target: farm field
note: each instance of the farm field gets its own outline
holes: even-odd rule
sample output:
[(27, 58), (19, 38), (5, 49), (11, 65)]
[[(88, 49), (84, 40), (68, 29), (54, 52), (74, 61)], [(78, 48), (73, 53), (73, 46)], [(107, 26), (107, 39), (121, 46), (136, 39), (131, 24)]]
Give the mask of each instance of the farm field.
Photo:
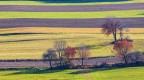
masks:
[(48, 1), (40, 0), (35, 1), (33, 0), (7, 0), (3, 1), (5, 0), (0, 0), (0, 5), (33, 5), (37, 6), (41, 5), (48, 6), (67, 6), (68, 4), (68, 6), (83, 5), (94, 5), (109, 4), (120, 4), (135, 3), (139, 3), (144, 2), (143, 0), (109, 0), (111, 1), (105, 0), (101, 0), (103, 1), (99, 0), (84, 0), (86, 1), (80, 0), (68, 0), (67, 2), (63, 1), (60, 1), (58, 2), (50, 0), (48, 3)]
[[(21, 9), (16, 11), (6, 8), (6, 12), (4, 7), (0, 7), (0, 28), (1, 26), (0, 33), (0, 49), (1, 53), (0, 55), (0, 59), (40, 59), (42, 58), (42, 54), (49, 48), (53, 47), (53, 43), (55, 40), (64, 39), (67, 41), (68, 45), (70, 45), (74, 47), (80, 45), (78, 44), (84, 43), (92, 48), (91, 53), (91, 57), (97, 57), (112, 56), (114, 55), (112, 51), (112, 45), (107, 45), (113, 40), (112, 36), (108, 37), (108, 38), (100, 32), (100, 28), (96, 28), (99, 27), (104, 21), (105, 17), (111, 16), (111, 15), (121, 19), (124, 23), (126, 23), (128, 28), (134, 28), (129, 30), (133, 32), (126, 33), (125, 37), (130, 36), (130, 38), (134, 40), (134, 46), (135, 44), (134, 50), (138, 50), (142, 51), (144, 50), (143, 45), (144, 41), (144, 37), (143, 20), (144, 14), (143, 16), (144, 9), (143, 11), (142, 3), (136, 4), (126, 4), (126, 6), (129, 6), (129, 10), (123, 8), (119, 5), (120, 8), (116, 11), (111, 8), (111, 6), (109, 7), (110, 9), (105, 8), (103, 11), (100, 7), (93, 11), (89, 11), (88, 12), (89, 8), (83, 11), (73, 11), (69, 10), (69, 6), (66, 11), (61, 10), (67, 6), (60, 7), (62, 8), (57, 12), (53, 11), (50, 12), (48, 11), (30, 11), (34, 9), (32, 9), (28, 11), (20, 11), (22, 10), (29, 9), (25, 6), (19, 6), (20, 8)], [(140, 5), (136, 8), (132, 8), (131, 6), (134, 5)], [(11, 6), (16, 10), (15, 6), (18, 7), (15, 5)], [(9, 7), (9, 4), (3, 6), (8, 7)], [(79, 6), (80, 10), (83, 6)], [(35, 7), (32, 4), (31, 7)], [(39, 10), (42, 9), (41, 7)]]
[[(65, 19), (69, 18), (67, 19), (76, 19), (85, 18), (83, 19), (88, 18), (105, 18), (106, 16), (109, 17), (107, 16), (112, 15), (118, 18), (128, 18), (132, 17), (130, 18), (137, 17), (144, 17), (143, 13), (144, 11), (144, 10), (122, 10), (120, 11), (109, 11), (93, 12), (0, 12), (0, 16), (1, 14), (0, 18), (2, 19), (9, 18), (54, 18)], [(18, 15), (19, 14), (21, 15)]]
[[(66, 40), (68, 45), (70, 45), (74, 47), (80, 45), (78, 44), (84, 43), (91, 47), (92, 48), (91, 53), (91, 57), (98, 57), (111, 56), (115, 55), (112, 52), (112, 45), (109, 45), (109, 42), (111, 42), (113, 38), (111, 37), (113, 36), (107, 37), (103, 34), (101, 34), (101, 29), (99, 28), (59, 28), (37, 27), (26, 27), (24, 28), (6, 28), (0, 29), (0, 49), (1, 53), (0, 55), (0, 59), (40, 59), (42, 58), (42, 54), (49, 48), (53, 47), (54, 42), (55, 40), (64, 39)], [(134, 40), (134, 50), (136, 50), (143, 51), (144, 49), (143, 45), (144, 41), (144, 29), (142, 28), (129, 28), (129, 32), (125, 33), (125, 37), (129, 36), (130, 38)]]
[[(127, 10), (143, 10), (144, 6), (143, 7), (144, 3), (132, 3), (130, 4), (121, 4), (105, 5), (97, 5), (81, 6), (77, 6), (79, 5), (73, 6), (41, 6), (27, 5), (28, 6), (24, 5), (0, 5), (0, 11), (3, 12), (11, 11), (16, 12), (91, 12), (106, 11), (112, 11)], [(134, 6), (136, 7), (131, 7)]]
[[(98, 57), (96, 58), (84, 59), (84, 65), (89, 65), (94, 66), (105, 63), (115, 64), (120, 63), (125, 63), (114, 56), (113, 45), (109, 43), (113, 41), (112, 34), (108, 37), (101, 33), (101, 29), (100, 27), (105, 21), (107, 17), (114, 17), (118, 18), (124, 24), (127, 29), (124, 29), (124, 38), (128, 38), (133, 40), (133, 47), (132, 51), (140, 51), (144, 54), (144, 46), (143, 48), (144, 42), (144, 0), (46, 0), (4, 0), (0, 0), (0, 80), (144, 80), (144, 67), (138, 67), (112, 68), (106, 68), (84, 69), (75, 69), (53, 70), (44, 69), (50, 67), (50, 64), (44, 63), (42, 59), (42, 55), (46, 52), (48, 48), (54, 48), (54, 41), (59, 40), (66, 40), (68, 45), (75, 47), (83, 43), (91, 48), (90, 54), (91, 53), (90, 57)], [(73, 64), (77, 65), (81, 65), (81, 60), (74, 60)], [(54, 60), (51, 66), (58, 65)], [(12, 68), (23, 68), (21, 69), (10, 69)], [(117, 37), (119, 38), (119, 33)], [(35, 61), (28, 61), (33, 60)]]
[(17, 80), (15, 79), (22, 80), (33, 80), (31, 79), (36, 80), (44, 80), (42, 79), (51, 80), (59, 79), (66, 80), (64, 79), (73, 80), (89, 80), (87, 79), (93, 80), (97, 79), (98, 80), (143, 80), (144, 78), (143, 73), (144, 75), (143, 69), (144, 71), (144, 67), (127, 67), (127, 68), (111, 69), (83, 69), (79, 70), (81, 69), (73, 70), (56, 70), (50, 71), (42, 69), (40, 70), (11, 70), (1, 71), (0, 74), (0, 79), (3, 80)]

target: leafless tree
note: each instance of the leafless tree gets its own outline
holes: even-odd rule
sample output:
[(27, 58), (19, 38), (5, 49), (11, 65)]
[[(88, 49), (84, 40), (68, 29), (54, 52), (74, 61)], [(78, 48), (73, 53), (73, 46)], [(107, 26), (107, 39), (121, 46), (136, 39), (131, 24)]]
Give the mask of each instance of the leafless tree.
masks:
[(112, 18), (107, 18), (104, 24), (102, 24), (102, 33), (106, 34), (108, 36), (111, 34), (113, 34), (114, 41), (117, 41), (117, 33), (119, 29), (119, 26), (120, 28), (122, 24), (121, 23), (119, 20), (120, 19)]
[(51, 60), (52, 62), (52, 60), (57, 58), (57, 54), (56, 54), (55, 50), (51, 49), (48, 49), (47, 52), (44, 53), (43, 56), (44, 61), (47, 60), (49, 61), (49, 64), (51, 68), (53, 68), (52, 65)]
[(84, 64), (84, 59), (88, 58), (90, 55), (90, 47), (88, 47), (84, 44), (80, 44), (77, 48), (76, 50), (82, 61), (82, 67)]
[(58, 54), (60, 63), (60, 67), (62, 65), (62, 61), (65, 49), (66, 49), (66, 41), (64, 40), (58, 40), (54, 42), (54, 47), (56, 50)]

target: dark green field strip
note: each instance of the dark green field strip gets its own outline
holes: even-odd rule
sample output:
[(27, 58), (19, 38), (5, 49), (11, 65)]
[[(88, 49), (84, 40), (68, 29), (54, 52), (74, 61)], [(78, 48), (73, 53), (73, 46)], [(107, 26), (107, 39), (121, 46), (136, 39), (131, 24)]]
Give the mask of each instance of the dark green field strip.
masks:
[(109, 11), (124, 10), (138, 10), (136, 9), (143, 10), (144, 8), (144, 3), (135, 3), (131, 4), (121, 4), (105, 5), (101, 5), (85, 6), (24, 6), (12, 5), (14, 6), (10, 5), (0, 5), (0, 11), (10, 11), (21, 12), (19, 11), (28, 12), (83, 12), (98, 11)]
[[(25, 18), (22, 18), (18, 19), (0, 19), (0, 27), (2, 28), (6, 28), (21, 27), (41, 27), (39, 26), (44, 27), (82, 27), (86, 28), (93, 27), (99, 27), (101, 24), (102, 23), (105, 21), (105, 18), (88, 19), (41, 19), (27, 18), (23, 19)], [(139, 28), (144, 27), (143, 24), (144, 26), (144, 18), (123, 18), (119, 19), (125, 24), (126, 24), (126, 27), (134, 27)]]

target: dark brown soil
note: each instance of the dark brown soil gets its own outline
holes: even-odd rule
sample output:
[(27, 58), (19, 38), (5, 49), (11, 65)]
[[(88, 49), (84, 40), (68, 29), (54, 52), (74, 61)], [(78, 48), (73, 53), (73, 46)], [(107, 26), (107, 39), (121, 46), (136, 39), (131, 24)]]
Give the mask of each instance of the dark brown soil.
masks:
[(17, 11), (32, 12), (82, 12), (97, 11), (106, 11), (121, 10), (143, 10), (144, 8), (144, 3), (133, 3), (129, 4), (119, 4), (103, 5), (98, 5), (82, 6), (26, 6), (10, 5), (0, 5), (0, 9), (1, 13), (3, 11)]
[[(67, 27), (72, 28), (70, 27), (81, 28), (79, 27), (86, 28), (96, 28), (100, 26), (105, 20), (105, 18), (88, 19), (34, 19), (27, 18), (23, 19), (0, 19), (0, 28), (7, 28), (22, 27), (41, 27), (39, 26), (46, 27)], [(122, 18), (120, 19), (125, 25), (126, 23), (126, 27), (137, 28), (144, 28), (144, 18)]]

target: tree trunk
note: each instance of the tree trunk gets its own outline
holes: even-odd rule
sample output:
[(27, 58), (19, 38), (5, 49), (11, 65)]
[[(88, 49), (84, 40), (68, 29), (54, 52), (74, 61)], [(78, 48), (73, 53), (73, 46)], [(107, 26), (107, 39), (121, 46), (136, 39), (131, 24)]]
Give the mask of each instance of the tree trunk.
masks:
[(82, 67), (84, 64), (84, 58), (82, 58)]
[(49, 64), (51, 69), (53, 68), (52, 65), (51, 60), (49, 60)]
[(117, 33), (113, 32), (114, 41), (117, 41), (116, 34)]
[(120, 31), (120, 36), (122, 42), (123, 39), (123, 35), (122, 31)]
[(62, 63), (61, 60), (61, 56), (59, 52), (59, 57), (60, 67)]
[(125, 65), (129, 64), (128, 63), (125, 55), (123, 56), (124, 58)]

